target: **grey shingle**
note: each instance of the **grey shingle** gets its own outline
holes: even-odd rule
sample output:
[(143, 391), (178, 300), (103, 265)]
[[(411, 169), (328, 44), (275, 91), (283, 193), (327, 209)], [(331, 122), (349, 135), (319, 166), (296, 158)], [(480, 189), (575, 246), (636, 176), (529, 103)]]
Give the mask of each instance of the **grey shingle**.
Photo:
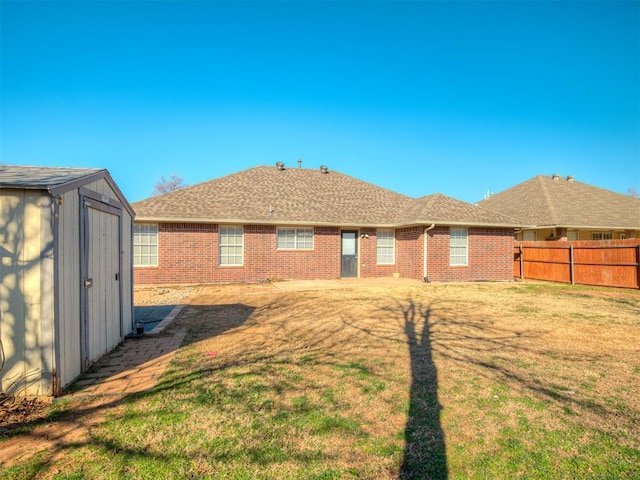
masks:
[(77, 168), (32, 166), (0, 165), (0, 189), (18, 189), (47, 191), (50, 195), (58, 195), (102, 179), (107, 183), (121, 204), (133, 218), (134, 211), (106, 169), (96, 168)]
[(103, 169), (85, 168), (52, 167), (30, 166), (6, 165), (0, 165), (0, 188), (11, 188), (16, 187), (20, 188), (41, 189), (63, 185), (96, 173), (103, 171)]

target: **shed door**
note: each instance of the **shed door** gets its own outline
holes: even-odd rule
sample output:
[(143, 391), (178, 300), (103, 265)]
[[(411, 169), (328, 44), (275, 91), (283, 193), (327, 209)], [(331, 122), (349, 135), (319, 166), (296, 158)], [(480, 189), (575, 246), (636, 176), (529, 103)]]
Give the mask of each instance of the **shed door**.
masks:
[(357, 231), (345, 231), (347, 230), (341, 232), (341, 277), (357, 277)]
[(120, 219), (121, 210), (92, 198), (83, 197), (83, 214), (82, 283), (83, 313), (81, 321), (81, 350), (83, 371), (87, 369), (92, 363), (118, 344), (122, 336), (121, 328), (120, 249), (121, 230)]

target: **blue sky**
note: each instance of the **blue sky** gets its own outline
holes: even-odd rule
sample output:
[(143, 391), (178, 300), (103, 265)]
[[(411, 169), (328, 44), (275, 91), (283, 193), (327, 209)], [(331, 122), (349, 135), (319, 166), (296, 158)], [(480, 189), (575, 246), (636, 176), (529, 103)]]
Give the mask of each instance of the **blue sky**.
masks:
[(258, 165), (274, 165), (277, 160), (295, 168), (300, 157), (305, 168), (329, 168), (414, 197), (438, 192), (473, 203), (489, 191), (498, 192), (539, 174), (574, 175), (577, 180), (626, 194), (629, 187), (640, 190), (640, 1), (621, 1), (315, 2), (119, 1), (1, 1), (0, 163), (107, 168), (131, 203), (149, 196), (160, 176), (180, 175), (190, 185)]

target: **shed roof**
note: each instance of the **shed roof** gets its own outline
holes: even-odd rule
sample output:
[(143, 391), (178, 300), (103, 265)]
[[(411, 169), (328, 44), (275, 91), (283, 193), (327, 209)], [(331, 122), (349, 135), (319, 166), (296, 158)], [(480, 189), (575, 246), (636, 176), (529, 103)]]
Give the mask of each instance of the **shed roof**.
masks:
[(576, 181), (570, 177), (564, 178), (557, 175), (551, 176), (540, 175), (535, 177), (479, 202), (478, 205), (512, 217), (523, 224), (539, 226), (558, 226), (574, 228), (640, 229), (640, 200), (632, 197)]
[[(506, 220), (505, 216), (490, 212), (478, 213), (484, 209), (448, 197), (436, 196), (430, 200), (412, 198), (335, 171), (324, 173), (320, 170), (296, 168), (284, 169), (268, 166), (259, 166), (134, 203), (138, 221), (178, 221), (189, 222), (291, 224), (359, 226), (396, 226), (421, 223), (436, 217), (439, 223), (479, 223), (475, 220), (503, 226), (514, 226), (515, 222)], [(463, 210), (467, 211), (466, 217), (461, 214)]]
[(59, 187), (64, 185), (94, 174), (105, 171), (104, 169), (90, 168), (45, 167), (35, 166), (0, 165), (0, 188), (48, 189), (54, 187)]
[(103, 178), (118, 196), (118, 200), (122, 203), (130, 214), (134, 217), (134, 211), (106, 169), (94, 168), (48, 167), (36, 166), (4, 165), (0, 164), (0, 189), (16, 189), (45, 190), (54, 196)]

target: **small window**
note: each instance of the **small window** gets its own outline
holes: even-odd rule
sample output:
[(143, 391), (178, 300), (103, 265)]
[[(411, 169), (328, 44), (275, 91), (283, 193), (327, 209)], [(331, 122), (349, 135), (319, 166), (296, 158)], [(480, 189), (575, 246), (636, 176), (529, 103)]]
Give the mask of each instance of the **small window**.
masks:
[(395, 264), (395, 236), (393, 230), (377, 230), (376, 234), (377, 242), (377, 264)]
[(243, 226), (220, 226), (219, 239), (220, 242), (219, 249), (220, 266), (239, 266), (243, 265)]
[(158, 266), (158, 226), (154, 224), (135, 224), (134, 227), (133, 243), (134, 253), (133, 251), (134, 266)]
[(570, 241), (577, 241), (579, 238), (579, 234), (578, 230), (572, 229), (574, 230), (568, 230), (567, 233), (567, 240)]
[(468, 265), (468, 230), (465, 228), (450, 228), (450, 266), (464, 266)]
[(523, 241), (536, 241), (537, 239), (537, 232), (534, 230), (526, 230), (524, 231), (523, 232)]
[(619, 236), (619, 239), (623, 240), (626, 239), (626, 235), (625, 233), (621, 233)]
[(613, 238), (612, 233), (613, 232), (593, 232), (592, 235), (592, 240), (610, 240)]
[(312, 250), (314, 246), (313, 228), (277, 228), (277, 250)]

